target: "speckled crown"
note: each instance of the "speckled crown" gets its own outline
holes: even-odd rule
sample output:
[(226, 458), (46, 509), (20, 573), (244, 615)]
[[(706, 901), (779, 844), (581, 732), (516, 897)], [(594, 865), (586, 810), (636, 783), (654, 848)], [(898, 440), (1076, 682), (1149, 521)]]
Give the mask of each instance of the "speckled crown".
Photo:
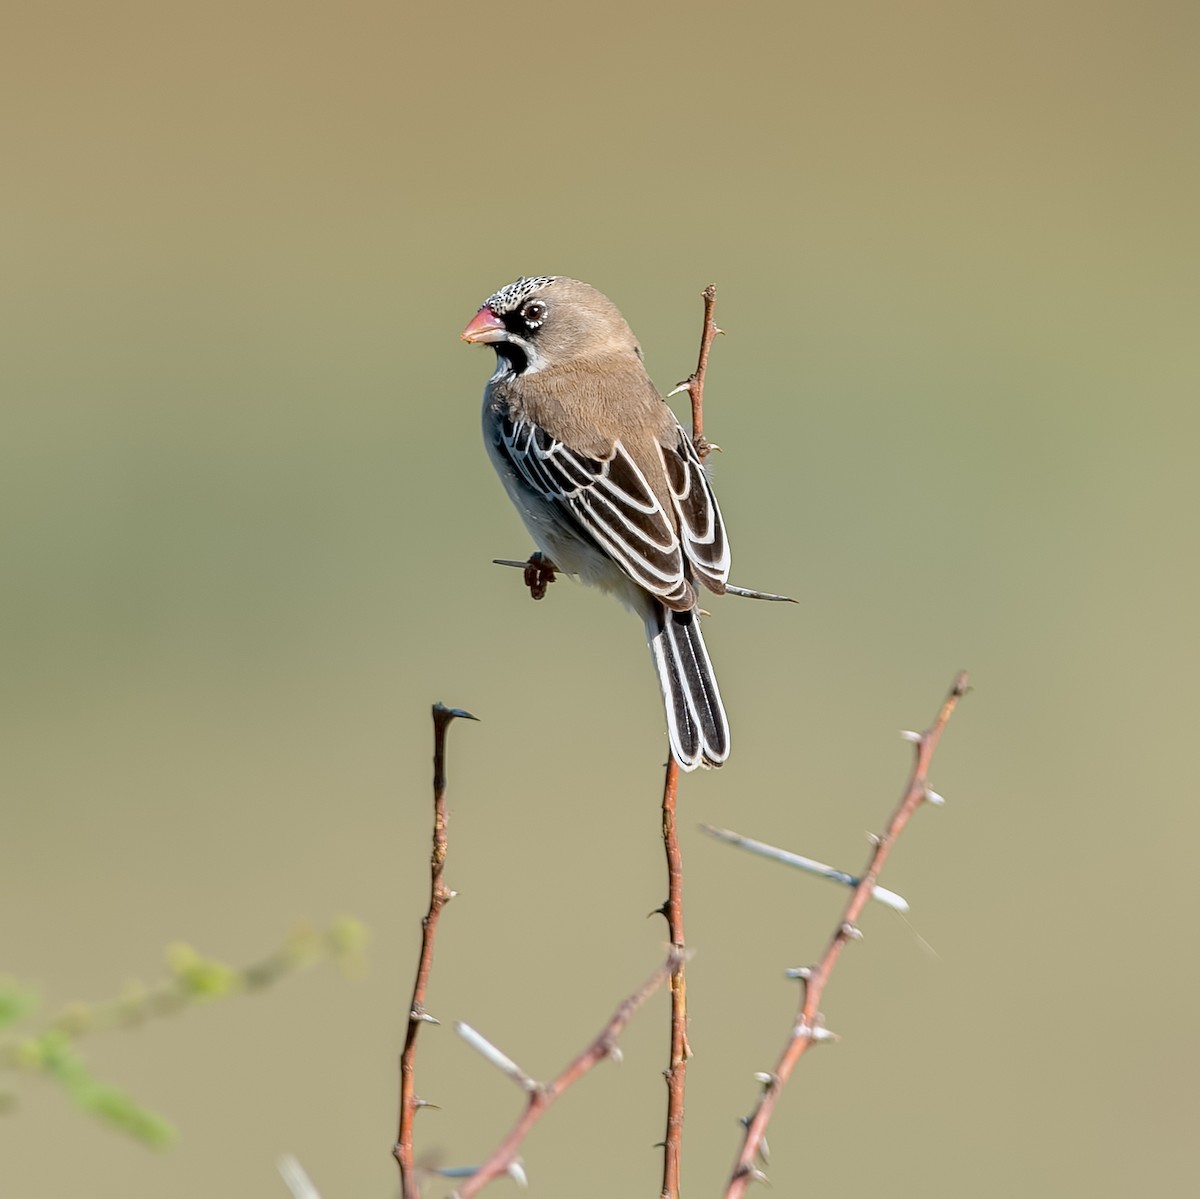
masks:
[(559, 276), (544, 276), (540, 277), (521, 277), (492, 294), (483, 304), (499, 317), (516, 309), (526, 298), (546, 285), (554, 282)]

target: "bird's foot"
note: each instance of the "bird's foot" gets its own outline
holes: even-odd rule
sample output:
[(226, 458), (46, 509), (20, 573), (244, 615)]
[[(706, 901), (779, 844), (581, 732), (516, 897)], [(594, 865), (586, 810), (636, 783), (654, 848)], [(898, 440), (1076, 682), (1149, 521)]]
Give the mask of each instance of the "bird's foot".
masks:
[(529, 588), (531, 596), (534, 600), (541, 600), (546, 594), (548, 585), (556, 581), (557, 573), (557, 568), (551, 560), (547, 558), (540, 552), (533, 552), (525, 565), (524, 572), (524, 584)]

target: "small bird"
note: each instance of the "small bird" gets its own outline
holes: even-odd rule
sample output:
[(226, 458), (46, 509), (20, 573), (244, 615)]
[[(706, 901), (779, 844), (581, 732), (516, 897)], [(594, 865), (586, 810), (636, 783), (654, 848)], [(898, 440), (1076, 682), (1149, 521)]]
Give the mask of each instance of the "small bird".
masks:
[(483, 434), (493, 464), (540, 551), (553, 567), (616, 595), (642, 619), (663, 694), (672, 755), (683, 770), (722, 765), (731, 748), (728, 723), (700, 626), (697, 583), (718, 594), (725, 592), (731, 560), (722, 517), (701, 460), (690, 437), (647, 376), (639, 344), (616, 306), (593, 286), (565, 276), (519, 277), (489, 297), (463, 331), (462, 340), (492, 346), (498, 362), (483, 395)]

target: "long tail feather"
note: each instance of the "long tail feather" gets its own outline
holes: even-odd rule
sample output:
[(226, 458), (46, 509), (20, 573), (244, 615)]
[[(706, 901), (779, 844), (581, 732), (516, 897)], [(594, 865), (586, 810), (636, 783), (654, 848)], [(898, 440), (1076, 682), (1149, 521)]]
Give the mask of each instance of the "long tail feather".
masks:
[(685, 612), (669, 611), (656, 603), (656, 610), (646, 623), (647, 636), (662, 690), (672, 753), (683, 770), (690, 771), (700, 765), (719, 766), (728, 758), (730, 743), (729, 728), (716, 680), (701, 631), (699, 617), (695, 609)]

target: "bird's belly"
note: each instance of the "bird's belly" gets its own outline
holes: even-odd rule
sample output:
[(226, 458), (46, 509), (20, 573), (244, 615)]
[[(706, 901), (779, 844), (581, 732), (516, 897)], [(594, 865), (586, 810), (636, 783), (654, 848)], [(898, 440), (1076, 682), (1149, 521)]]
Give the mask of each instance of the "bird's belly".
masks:
[(490, 437), (485, 437), (492, 462), (511, 500), (538, 548), (561, 572), (576, 576), (584, 583), (613, 594), (644, 620), (647, 613), (649, 597), (619, 567), (612, 559), (583, 535), (559, 503), (544, 498), (532, 491), (519, 479), (511, 465), (499, 451)]

